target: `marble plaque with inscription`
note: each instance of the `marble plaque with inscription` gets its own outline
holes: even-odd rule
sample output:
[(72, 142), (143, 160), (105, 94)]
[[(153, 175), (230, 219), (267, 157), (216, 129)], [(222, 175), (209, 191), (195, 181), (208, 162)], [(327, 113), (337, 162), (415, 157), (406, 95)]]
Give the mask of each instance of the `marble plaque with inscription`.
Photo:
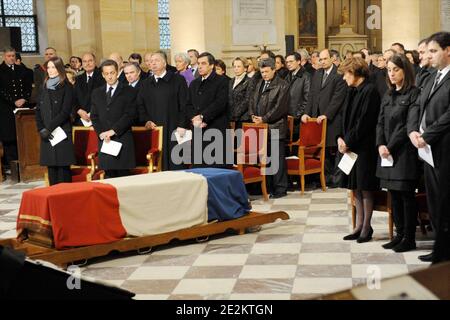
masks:
[(275, 44), (277, 40), (275, 18), (275, 0), (233, 0), (233, 45), (250, 45)]

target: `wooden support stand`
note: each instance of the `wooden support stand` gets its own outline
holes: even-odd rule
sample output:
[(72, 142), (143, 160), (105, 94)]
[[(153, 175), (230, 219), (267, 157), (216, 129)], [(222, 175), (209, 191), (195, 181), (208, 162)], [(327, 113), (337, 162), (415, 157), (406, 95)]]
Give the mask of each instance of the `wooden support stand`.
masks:
[(161, 234), (132, 238), (127, 238), (109, 244), (95, 245), (64, 250), (57, 250), (43, 247), (32, 243), (28, 241), (21, 243), (15, 239), (0, 240), (0, 245), (24, 252), (30, 258), (34, 260), (42, 260), (47, 261), (64, 268), (69, 264), (75, 262), (100, 257), (106, 256), (114, 251), (123, 252), (153, 248), (155, 246), (167, 244), (176, 239), (183, 240), (196, 239), (226, 232), (228, 230), (233, 230), (240, 234), (244, 234), (246, 228), (275, 222), (278, 219), (287, 220), (290, 216), (285, 212), (280, 211), (272, 213), (262, 213), (250, 212), (249, 214), (237, 219), (221, 222), (217, 222)]

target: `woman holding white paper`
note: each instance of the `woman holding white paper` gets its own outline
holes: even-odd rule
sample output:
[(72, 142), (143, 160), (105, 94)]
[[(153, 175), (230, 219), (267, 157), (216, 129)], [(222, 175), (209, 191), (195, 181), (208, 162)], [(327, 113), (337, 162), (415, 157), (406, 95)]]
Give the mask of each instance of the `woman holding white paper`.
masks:
[(379, 181), (375, 175), (377, 166), (376, 135), (376, 127), (380, 105), (380, 98), (376, 87), (368, 81), (369, 75), (369, 69), (367, 63), (361, 58), (347, 58), (338, 71), (344, 75), (344, 79), (349, 87), (343, 110), (343, 124), (341, 134), (338, 138), (338, 149), (341, 154), (350, 154), (349, 159), (356, 159), (349, 174), (345, 175), (340, 186), (352, 190), (355, 199), (356, 213), (356, 227), (354, 231), (343, 239), (345, 240), (357, 240), (358, 243), (367, 242), (372, 239), (373, 230), (371, 226), (371, 220), (374, 204), (374, 196), (373, 192), (379, 189)]
[[(40, 154), (40, 165), (48, 167), (49, 184), (52, 185), (63, 182), (72, 182), (70, 167), (75, 161), (72, 139), (72, 127), (70, 119), (72, 108), (72, 85), (68, 82), (62, 59), (58, 57), (53, 57), (43, 65), (48, 73), (40, 93), (36, 109), (36, 119), (37, 127), (41, 137)], [(56, 143), (59, 139), (60, 142)]]
[(383, 97), (377, 128), (377, 144), (379, 155), (377, 174), (380, 180), (381, 187), (388, 189), (391, 194), (393, 219), (396, 229), (396, 237), (382, 246), (386, 249), (391, 249), (397, 252), (405, 252), (416, 248), (415, 235), (417, 216), (417, 207), (415, 197), (415, 192), (419, 175), (419, 168), (417, 152), (409, 140), (407, 133), (407, 122), (409, 109), (416, 101), (420, 92), (415, 86), (414, 72), (410, 63), (405, 55), (396, 54), (388, 60), (387, 66), (389, 91)]

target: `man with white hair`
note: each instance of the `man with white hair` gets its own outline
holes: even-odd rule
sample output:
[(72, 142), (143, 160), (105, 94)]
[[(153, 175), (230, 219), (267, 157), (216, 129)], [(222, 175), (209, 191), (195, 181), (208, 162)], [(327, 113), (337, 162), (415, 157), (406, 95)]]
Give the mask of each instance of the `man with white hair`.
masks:
[(314, 74), (316, 70), (313, 67), (309, 61), (310, 60), (310, 56), (307, 50), (303, 48), (297, 51), (301, 56), (301, 64), (305, 71), (309, 73), (309, 74), (311, 78)]
[(174, 163), (171, 157), (172, 150), (176, 145), (176, 139), (173, 139), (175, 132), (184, 137), (185, 129), (189, 124), (185, 115), (185, 111), (188, 94), (187, 84), (183, 77), (167, 69), (167, 63), (166, 56), (160, 52), (156, 52), (151, 55), (151, 70), (153, 75), (143, 81), (139, 90), (137, 98), (137, 104), (139, 116), (139, 122), (145, 125), (146, 129), (153, 129), (159, 126), (163, 126), (163, 149), (162, 166), (163, 170), (172, 170), (183, 169), (183, 167)]

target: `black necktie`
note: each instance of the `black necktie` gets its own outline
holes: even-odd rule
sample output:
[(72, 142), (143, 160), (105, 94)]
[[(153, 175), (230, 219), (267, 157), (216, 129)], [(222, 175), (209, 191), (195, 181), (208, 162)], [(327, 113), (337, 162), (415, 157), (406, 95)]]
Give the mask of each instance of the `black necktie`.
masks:
[(106, 96), (106, 100), (108, 105), (111, 103), (112, 99), (112, 95), (113, 87), (110, 87), (108, 91)]
[(323, 88), (328, 76), (328, 75), (325, 71), (323, 76), (322, 83), (322, 88)]
[(432, 88), (430, 92), (430, 96), (429, 97), (433, 94), (440, 81), (440, 79), (442, 75), (443, 74), (439, 71), (438, 71), (436, 76), (435, 81)]
[[(442, 75), (442, 73), (438, 71), (433, 85), (428, 98), (432, 97), (431, 96), (434, 92), (436, 88), (440, 81), (440, 79)], [(425, 130), (427, 126), (426, 123), (426, 109), (425, 109), (422, 117), (421, 124), (421, 129), (424, 130)]]

